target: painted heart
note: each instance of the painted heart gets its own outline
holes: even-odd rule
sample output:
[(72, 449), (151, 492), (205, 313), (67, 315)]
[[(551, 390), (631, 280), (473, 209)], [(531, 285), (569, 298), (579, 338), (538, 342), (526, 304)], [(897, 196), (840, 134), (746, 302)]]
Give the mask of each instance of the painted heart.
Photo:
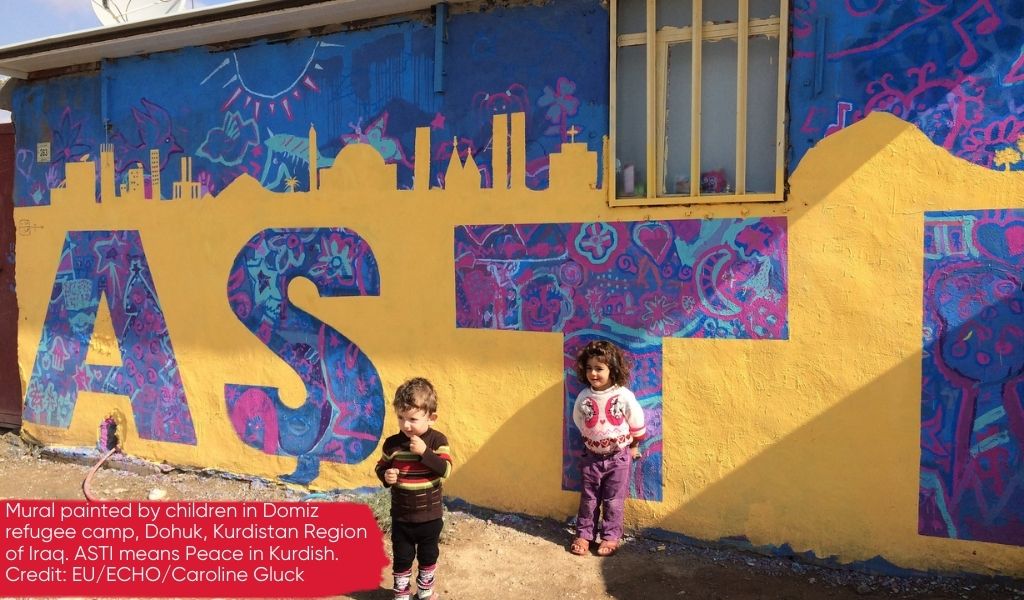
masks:
[(644, 222), (636, 225), (633, 230), (633, 241), (654, 259), (659, 266), (665, 259), (672, 245), (673, 237), (671, 229), (665, 224), (661, 222)]
[(536, 224), (516, 224), (514, 227), (522, 240), (524, 247), (528, 247), (531, 239), (540, 226)]
[(1015, 225), (1007, 228), (1006, 232), (1006, 236), (1009, 252), (1014, 256), (1018, 256), (1024, 253), (1024, 226)]
[(988, 222), (977, 226), (975, 233), (975, 243), (981, 252), (997, 259), (1008, 260), (1018, 262), (1024, 258), (1024, 225), (1016, 221), (1008, 224)]

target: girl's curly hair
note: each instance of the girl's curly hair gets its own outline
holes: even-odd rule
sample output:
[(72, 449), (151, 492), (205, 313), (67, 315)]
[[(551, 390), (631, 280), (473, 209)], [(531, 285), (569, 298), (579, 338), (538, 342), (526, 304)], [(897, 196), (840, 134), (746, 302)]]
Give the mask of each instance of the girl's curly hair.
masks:
[(629, 379), (631, 366), (629, 360), (618, 346), (606, 340), (596, 340), (590, 342), (579, 351), (576, 362), (576, 374), (581, 384), (590, 385), (586, 375), (587, 364), (591, 358), (597, 358), (599, 362), (608, 366), (610, 373), (610, 380), (614, 385), (627, 386)]

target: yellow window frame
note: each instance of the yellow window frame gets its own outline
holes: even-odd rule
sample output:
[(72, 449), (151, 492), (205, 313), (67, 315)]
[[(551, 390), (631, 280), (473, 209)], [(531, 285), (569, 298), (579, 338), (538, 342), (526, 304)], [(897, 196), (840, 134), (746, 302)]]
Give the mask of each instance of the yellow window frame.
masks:
[[(608, 201), (610, 206), (636, 206), (725, 203), (774, 202), (785, 200), (785, 105), (788, 49), (788, 0), (780, 0), (780, 17), (749, 20), (749, 0), (738, 0), (738, 23), (703, 23), (703, 0), (693, 0), (692, 26), (656, 28), (656, 0), (646, 0), (646, 25), (644, 33), (618, 34), (618, 0), (611, 0), (610, 5), (610, 88), (609, 117), (610, 124), (609, 165), (615, 165), (617, 106), (617, 56), (619, 47), (646, 45), (646, 152), (647, 176), (645, 197), (618, 197), (614, 170), (609, 168)], [(701, 44), (692, 40), (711, 41), (737, 39), (736, 181), (734, 193), (701, 195), (700, 184), (701, 98)], [(770, 193), (746, 193), (747, 83), (748, 45), (751, 36), (779, 37), (777, 85), (775, 191)], [(666, 114), (668, 83), (668, 51), (672, 44), (692, 43), (691, 87), (690, 194), (660, 194), (667, 157)]]

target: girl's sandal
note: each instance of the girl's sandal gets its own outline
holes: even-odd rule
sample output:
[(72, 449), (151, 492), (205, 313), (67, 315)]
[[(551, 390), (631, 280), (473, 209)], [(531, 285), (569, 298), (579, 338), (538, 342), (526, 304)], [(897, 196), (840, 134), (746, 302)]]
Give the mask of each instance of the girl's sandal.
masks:
[(580, 556), (587, 554), (589, 551), (590, 541), (579, 537), (573, 540), (570, 547), (570, 552), (575, 555)]
[(597, 550), (597, 554), (600, 556), (605, 557), (611, 556), (617, 552), (619, 545), (618, 540), (602, 540)]

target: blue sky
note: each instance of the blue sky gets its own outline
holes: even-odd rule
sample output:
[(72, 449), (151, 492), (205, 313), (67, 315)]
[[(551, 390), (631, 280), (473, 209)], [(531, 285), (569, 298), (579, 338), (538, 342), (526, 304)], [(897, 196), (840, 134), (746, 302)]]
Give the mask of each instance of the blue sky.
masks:
[(90, 0), (0, 0), (0, 15), (4, 16), (5, 26), (0, 29), (0, 46), (4, 46), (89, 28), (98, 27), (100, 23), (89, 5)]
[[(0, 28), (0, 46), (3, 46), (102, 26), (91, 7), (92, 0), (0, 0), (0, 13), (3, 17), (4, 26)], [(185, 0), (186, 6), (198, 8), (222, 4), (235, 0)], [(122, 5), (131, 2), (135, 5), (158, 0), (114, 0)]]
[[(0, 0), (0, 15), (5, 23), (0, 28), (0, 47), (102, 26), (91, 6), (92, 0)], [(245, 0), (185, 0), (187, 7), (200, 8)], [(123, 6), (129, 2), (137, 4), (157, 0), (113, 0)], [(0, 110), (0, 122), (10, 122), (10, 116), (7, 111)]]

